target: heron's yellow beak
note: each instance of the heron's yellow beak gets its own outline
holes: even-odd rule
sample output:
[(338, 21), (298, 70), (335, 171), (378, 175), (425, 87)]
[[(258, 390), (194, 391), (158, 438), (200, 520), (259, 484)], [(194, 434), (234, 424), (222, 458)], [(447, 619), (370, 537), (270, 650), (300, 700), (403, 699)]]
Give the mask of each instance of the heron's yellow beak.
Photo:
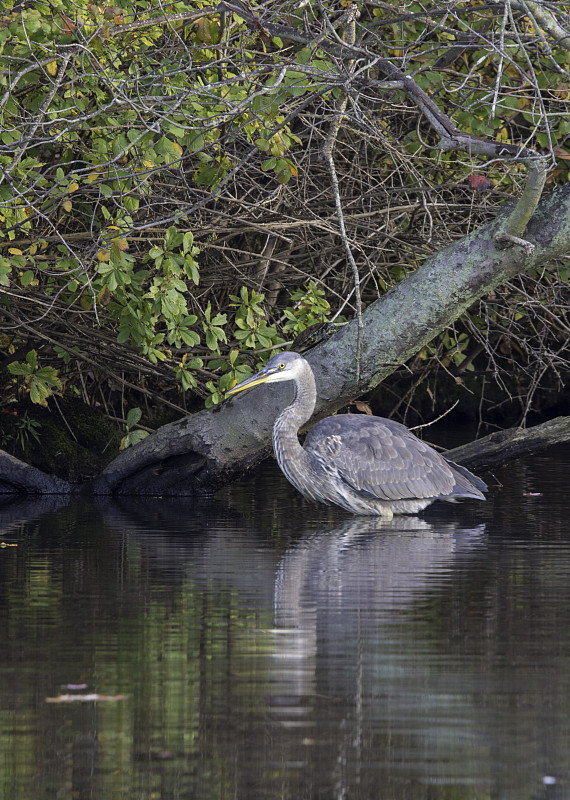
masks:
[(226, 391), (226, 396), (238, 393), (242, 391), (264, 383), (268, 381), (273, 373), (273, 371), (267, 371), (263, 370), (258, 373), (243, 381), (230, 389)]

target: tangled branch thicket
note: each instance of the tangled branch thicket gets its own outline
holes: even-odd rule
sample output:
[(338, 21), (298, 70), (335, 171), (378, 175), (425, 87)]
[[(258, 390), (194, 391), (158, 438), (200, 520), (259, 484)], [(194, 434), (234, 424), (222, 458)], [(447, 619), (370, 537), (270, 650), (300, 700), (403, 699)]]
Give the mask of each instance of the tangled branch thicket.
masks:
[[(112, 416), (125, 416), (118, 398), (138, 392), (182, 411), (189, 396), (215, 402), (260, 359), (316, 323), (341, 322), (355, 314), (357, 292), (365, 305), (392, 287), (431, 254), (495, 216), (500, 206), (523, 190), (528, 156), (538, 150), (551, 160), (546, 185), (567, 180), (569, 159), (570, 3), (560, 2), (372, 2), (348, 3), (275, 0), (259, 4), (187, 2), (54, 0), (9, 3), (1, 18), (0, 243), (2, 390), (5, 401), (14, 398), (15, 386), (9, 367), (37, 350), (41, 365), (55, 367), (64, 387), (106, 407)], [(410, 388), (444, 371), (474, 387), (496, 381), (526, 416), (541, 386), (556, 394), (568, 376), (568, 261), (506, 284), (422, 352), (406, 368)], [(338, 180), (337, 198), (323, 149), (328, 138)], [(346, 249), (357, 267), (357, 284)]]

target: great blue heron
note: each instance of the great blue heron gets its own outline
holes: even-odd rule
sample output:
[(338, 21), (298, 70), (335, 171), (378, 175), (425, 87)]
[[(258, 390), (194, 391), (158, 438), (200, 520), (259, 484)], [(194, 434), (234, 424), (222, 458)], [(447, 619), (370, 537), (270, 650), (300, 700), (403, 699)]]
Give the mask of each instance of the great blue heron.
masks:
[(330, 505), (337, 505), (355, 514), (378, 515), (389, 518), (396, 514), (412, 514), (420, 511), (436, 500), (453, 501), (464, 498), (484, 500), (485, 483), (465, 468), (448, 460), (418, 438), (400, 423), (375, 416), (346, 414), (328, 417), (318, 422), (307, 435), (302, 447), (297, 432), (313, 413), (317, 397), (315, 379), (309, 363), (297, 353), (286, 352), (272, 357), (261, 371), (226, 392), (231, 395), (263, 383), (295, 381), (295, 398), (278, 416), (273, 426), (273, 445), (278, 463), (286, 478), (308, 499)]

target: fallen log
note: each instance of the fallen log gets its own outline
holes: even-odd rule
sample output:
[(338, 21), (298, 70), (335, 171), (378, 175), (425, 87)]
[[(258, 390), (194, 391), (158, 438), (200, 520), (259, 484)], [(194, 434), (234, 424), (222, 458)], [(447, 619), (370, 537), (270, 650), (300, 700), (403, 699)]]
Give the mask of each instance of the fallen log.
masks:
[(570, 416), (556, 418), (529, 428), (516, 427), (509, 429), (495, 432), (479, 439), (446, 452), (445, 456), (450, 459), (470, 468), (479, 468), (507, 461), (542, 450), (553, 445), (565, 442), (570, 440)]
[(42, 495), (67, 494), (71, 493), (71, 486), (68, 482), (53, 475), (49, 475), (5, 452), (0, 449), (0, 494), (38, 494)]

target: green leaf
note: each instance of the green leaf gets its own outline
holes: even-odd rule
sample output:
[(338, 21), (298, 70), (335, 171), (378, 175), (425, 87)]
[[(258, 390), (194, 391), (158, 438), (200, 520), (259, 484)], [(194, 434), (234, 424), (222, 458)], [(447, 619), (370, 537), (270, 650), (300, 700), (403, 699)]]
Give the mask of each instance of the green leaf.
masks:
[(188, 150), (191, 152), (196, 152), (204, 149), (205, 145), (205, 140), (203, 135), (199, 134), (190, 141), (188, 145)]
[(222, 391), (226, 392), (234, 383), (234, 377), (232, 372), (228, 372), (221, 376), (219, 383), (219, 387)]
[(139, 198), (131, 196), (124, 196), (123, 201), (124, 206), (126, 211), (133, 213), (138, 211), (140, 202)]
[(209, 349), (213, 351), (219, 351), (218, 340), (215, 334), (211, 331), (206, 331), (206, 343)]
[(216, 327), (211, 327), (211, 332), (216, 336), (218, 340), (225, 342), (227, 342), (227, 338), (225, 332), (222, 328)]
[(11, 266), (4, 259), (0, 259), (0, 285), (9, 286), (10, 282), (9, 276), (11, 272)]
[[(180, 279), (176, 278), (175, 277), (172, 281), (172, 286), (178, 291), (182, 293), (186, 292), (187, 290), (187, 286), (185, 282)], [(184, 302), (183, 300), (184, 304), (185, 306), (185, 300)]]
[(35, 381), (30, 384), (30, 399), (32, 403), (42, 405), (46, 405), (46, 401), (50, 391), (46, 391), (47, 387)]
[(61, 390), (62, 386), (61, 382), (57, 376), (56, 369), (49, 367), (45, 367), (31, 375), (29, 384), (30, 394), (30, 399), (34, 404), (38, 404), (43, 406), (47, 406), (47, 399), (52, 393), (52, 387)]
[(197, 386), (197, 382), (192, 374), (181, 370), (178, 374), (183, 390), (187, 391)]
[(122, 438), (120, 445), (120, 449), (123, 450), (130, 446), (136, 445), (137, 444), (144, 439), (149, 435), (149, 431), (138, 430), (134, 430), (128, 432), (126, 436)]
[(170, 226), (166, 232), (164, 241), (166, 249), (173, 249), (180, 246), (183, 241), (183, 234), (177, 230), (176, 226)]
[(129, 437), (132, 445), (136, 444), (149, 436), (149, 432), (144, 430), (137, 430), (130, 432)]
[(128, 431), (135, 426), (140, 420), (142, 416), (142, 411), (138, 406), (129, 410), (126, 420), (126, 425)]
[(20, 277), (20, 282), (23, 287), (29, 286), (33, 281), (35, 277), (35, 273), (31, 270), (26, 270)]
[(57, 370), (52, 367), (42, 367), (35, 372), (34, 377), (43, 382), (51, 386), (61, 389), (62, 385), (60, 380), (57, 374)]
[(295, 85), (293, 86), (289, 86), (287, 89), (288, 94), (294, 97), (298, 97), (303, 96), (306, 92), (308, 87), (301, 85)]
[(179, 158), (182, 154), (182, 149), (178, 143), (170, 141), (167, 137), (163, 136), (155, 145), (155, 149), (158, 154), (170, 158)]
[(7, 365), (7, 369), (11, 374), (16, 376), (21, 375), (31, 375), (31, 369), (29, 365), (18, 362), (13, 362)]
[(192, 231), (188, 231), (183, 234), (182, 245), (184, 254), (188, 253), (191, 249), (194, 241), (194, 237)]
[(199, 284), (200, 277), (197, 265), (195, 263), (192, 259), (186, 259), (184, 268), (187, 275), (194, 283), (195, 285)]
[(192, 347), (197, 346), (200, 342), (200, 336), (194, 331), (187, 330), (182, 328), (179, 333), (181, 339), (187, 346)]

